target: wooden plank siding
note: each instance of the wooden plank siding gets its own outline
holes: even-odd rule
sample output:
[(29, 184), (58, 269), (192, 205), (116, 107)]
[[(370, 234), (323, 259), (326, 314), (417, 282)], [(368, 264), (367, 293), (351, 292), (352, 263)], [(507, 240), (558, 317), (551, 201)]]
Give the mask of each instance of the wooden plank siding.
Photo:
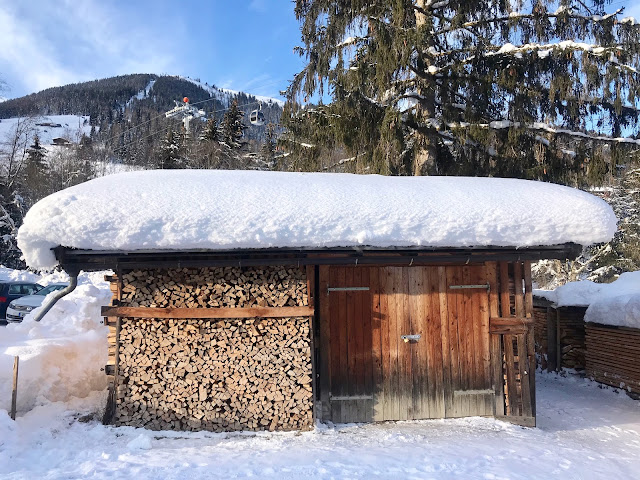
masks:
[(586, 370), (589, 377), (597, 381), (617, 388), (621, 388), (636, 395), (640, 395), (640, 345), (640, 329), (590, 323), (586, 323)]

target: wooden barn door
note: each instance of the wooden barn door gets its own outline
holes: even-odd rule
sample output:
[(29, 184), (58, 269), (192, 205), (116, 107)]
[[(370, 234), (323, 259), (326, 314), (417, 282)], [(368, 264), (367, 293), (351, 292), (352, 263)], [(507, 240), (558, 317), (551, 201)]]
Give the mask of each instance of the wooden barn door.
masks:
[(438, 418), (474, 415), (492, 415), (494, 411), (489, 355), (489, 328), (487, 288), (477, 288), (478, 284), (487, 284), (485, 269), (480, 266), (440, 267), (337, 267), (320, 267), (319, 295), (321, 336), (320, 382), (324, 417), (336, 422), (355, 422)]
[(328, 370), (325, 374), (325, 379), (330, 381), (323, 391), (329, 410), (329, 417), (332, 421), (341, 423), (352, 422), (367, 422), (373, 420), (374, 395), (372, 345), (372, 295), (370, 277), (371, 267), (321, 267), (320, 286), (320, 304), (324, 306), (326, 311), (322, 313), (327, 333), (321, 336), (325, 339), (330, 354), (323, 359)]
[(449, 266), (444, 269), (446, 273), (446, 282), (445, 303), (442, 307), (446, 314), (443, 318), (443, 341), (446, 417), (483, 416), (490, 416), (494, 414), (494, 400), (495, 390), (492, 383), (490, 353), (489, 316), (489, 289), (485, 266)]

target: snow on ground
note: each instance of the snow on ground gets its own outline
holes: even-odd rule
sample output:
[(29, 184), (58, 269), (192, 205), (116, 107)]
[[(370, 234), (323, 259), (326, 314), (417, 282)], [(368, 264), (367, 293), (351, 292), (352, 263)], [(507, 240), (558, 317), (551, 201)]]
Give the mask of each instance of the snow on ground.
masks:
[[(39, 323), (33, 320), (33, 316), (39, 309), (34, 310), (20, 323), (0, 327), (0, 409), (9, 409), (10, 405), (12, 382), (13, 356), (20, 356), (18, 411), (25, 412), (36, 406), (66, 400), (71, 397), (84, 397), (96, 390), (103, 390), (106, 386), (106, 376), (100, 370), (107, 362), (107, 328), (101, 325), (100, 307), (109, 303), (111, 296), (109, 285), (104, 279), (105, 271), (80, 274), (78, 287), (69, 295), (61, 299)], [(43, 285), (68, 280), (68, 276), (60, 271), (42, 277), (28, 272), (22, 272), (0, 267), (0, 281), (7, 279), (36, 281)]]
[[(7, 138), (15, 134), (16, 125), (20, 120), (24, 121), (27, 120), (33, 122), (33, 133), (38, 132), (39, 140), (42, 145), (51, 145), (54, 138), (62, 137), (73, 142), (79, 142), (83, 134), (88, 136), (91, 131), (91, 126), (89, 123), (89, 116), (73, 115), (50, 115), (48, 116), (39, 116), (32, 119), (27, 119), (24, 117), (17, 117), (4, 119), (0, 119), (0, 141), (4, 141)], [(30, 143), (33, 139), (33, 134), (29, 138)]]
[(569, 306), (587, 306), (588, 308), (585, 314), (585, 321), (609, 325), (640, 328), (640, 271), (623, 273), (614, 282), (607, 284), (599, 284), (587, 280), (568, 283), (553, 290), (535, 290), (534, 295), (548, 299), (558, 307)]
[(449, 177), (392, 177), (327, 173), (299, 173), (250, 171), (176, 170), (132, 172), (102, 177), (58, 192), (38, 202), (27, 214), (18, 234), (18, 243), (29, 266), (49, 269), (57, 264), (51, 249), (59, 245), (83, 249), (108, 250), (273, 248), (280, 247), (307, 248), (351, 246), (397, 247), (537, 246), (573, 242), (585, 245), (609, 240), (616, 230), (616, 219), (611, 207), (599, 198), (575, 189), (547, 183), (513, 179)]
[[(616, 391), (570, 375), (566, 378), (552, 374), (538, 374), (538, 428), (529, 429), (485, 418), (404, 422), (361, 425), (321, 425), (313, 432), (287, 433), (216, 434), (211, 433), (155, 432), (129, 427), (107, 427), (99, 423), (100, 410), (104, 403), (104, 395), (96, 393), (84, 399), (38, 407), (14, 422), (0, 410), (0, 478), (22, 479), (121, 478), (152, 479), (237, 478), (284, 479), (317, 478), (390, 479), (639, 479), (640, 465), (640, 403)], [(85, 424), (88, 415), (94, 418)]]

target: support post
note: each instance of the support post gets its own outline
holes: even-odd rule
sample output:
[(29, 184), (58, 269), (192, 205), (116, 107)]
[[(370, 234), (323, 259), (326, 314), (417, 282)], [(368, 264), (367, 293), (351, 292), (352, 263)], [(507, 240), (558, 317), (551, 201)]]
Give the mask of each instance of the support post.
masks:
[(14, 355), (13, 376), (13, 384), (12, 391), (11, 410), (10, 415), (13, 421), (16, 416), (17, 398), (18, 371), (19, 367), (19, 357)]

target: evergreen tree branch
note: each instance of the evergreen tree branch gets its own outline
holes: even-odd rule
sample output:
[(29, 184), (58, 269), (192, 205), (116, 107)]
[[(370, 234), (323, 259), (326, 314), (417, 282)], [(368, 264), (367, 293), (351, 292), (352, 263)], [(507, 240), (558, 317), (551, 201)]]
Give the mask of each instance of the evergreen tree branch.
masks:
[(620, 143), (640, 145), (640, 139), (636, 139), (628, 137), (612, 137), (597, 135), (593, 135), (583, 132), (559, 128), (540, 122), (535, 122), (531, 124), (526, 124), (519, 122), (515, 122), (508, 120), (497, 120), (487, 123), (469, 123), (465, 122), (455, 123), (449, 123), (447, 128), (456, 129), (463, 128), (465, 129), (473, 127), (488, 129), (499, 130), (509, 128), (522, 128), (534, 131), (543, 131), (555, 135), (562, 135), (582, 138), (595, 141), (609, 143)]
[(512, 12), (508, 15), (501, 16), (474, 21), (470, 21), (456, 26), (452, 26), (438, 30), (434, 30), (434, 35), (441, 35), (451, 33), (461, 29), (466, 29), (481, 26), (486, 26), (497, 23), (512, 22), (524, 19), (539, 21), (541, 18), (554, 19), (560, 18), (564, 19), (569, 18), (577, 20), (590, 20), (594, 23), (604, 22), (615, 16), (617, 16), (624, 11), (624, 6), (611, 13), (603, 16), (597, 15), (591, 15), (587, 16), (575, 13), (565, 10), (559, 12), (542, 14), (538, 13), (528, 13)]

